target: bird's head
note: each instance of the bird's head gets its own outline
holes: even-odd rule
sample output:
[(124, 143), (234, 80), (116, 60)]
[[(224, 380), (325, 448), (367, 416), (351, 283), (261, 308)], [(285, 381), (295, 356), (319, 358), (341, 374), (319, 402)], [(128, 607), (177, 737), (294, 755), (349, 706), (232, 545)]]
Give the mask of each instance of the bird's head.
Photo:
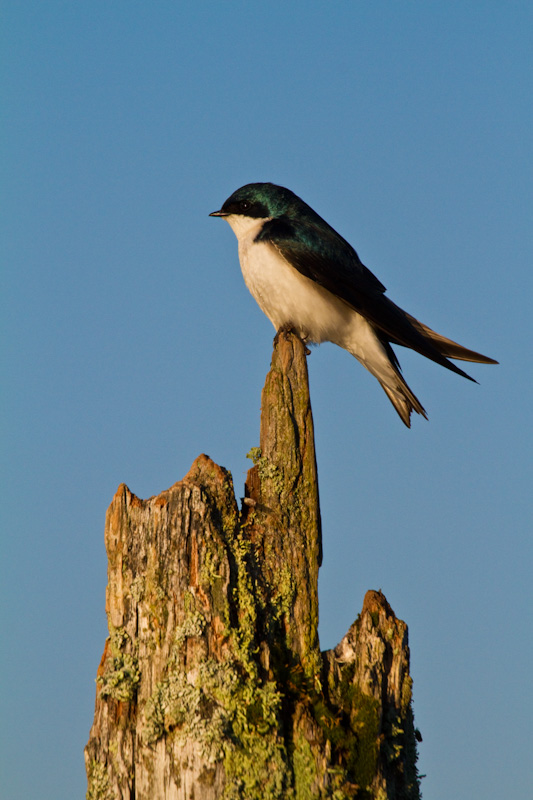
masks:
[(210, 216), (228, 217), (237, 216), (259, 219), (271, 219), (289, 213), (292, 206), (302, 202), (293, 192), (283, 187), (270, 183), (252, 183), (244, 186), (235, 191), (223, 204), (220, 210), (211, 213)]

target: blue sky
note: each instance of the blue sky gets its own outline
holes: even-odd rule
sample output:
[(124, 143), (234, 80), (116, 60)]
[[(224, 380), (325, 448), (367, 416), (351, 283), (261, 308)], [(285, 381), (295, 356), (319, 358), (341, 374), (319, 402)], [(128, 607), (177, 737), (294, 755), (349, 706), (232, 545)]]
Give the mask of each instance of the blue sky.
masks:
[(425, 800), (524, 797), (530, 788), (532, 610), (531, 479), (531, 215), (531, 65), (533, 12), (529, 3), (251, 2), (216, 3), (49, 2), (11, 2), (3, 8), (2, 309), (3, 428), (1, 774), (3, 800), (66, 800), (86, 794), (83, 754), (93, 716), (96, 670), (106, 637), (104, 515), (120, 481), (142, 498), (160, 492), (182, 477), (202, 451), (233, 472), (237, 495), (242, 494), (249, 448), (258, 444), (260, 392), (270, 363), (273, 329), (246, 290), (238, 267), (236, 241), (228, 225), (207, 215), (246, 182), (270, 180), (295, 190), (351, 242), (397, 303), (440, 332), (501, 361), (500, 367), (470, 366), (478, 387), (407, 351), (399, 351), (406, 379), (430, 414), (405, 430), (379, 386), (350, 355), (328, 344), (314, 350), (309, 360), (324, 532), (324, 561), (320, 581), (321, 644), (334, 647), (358, 613), (366, 590), (382, 588), (398, 616), (409, 624), (416, 722), (425, 738), (419, 750)]

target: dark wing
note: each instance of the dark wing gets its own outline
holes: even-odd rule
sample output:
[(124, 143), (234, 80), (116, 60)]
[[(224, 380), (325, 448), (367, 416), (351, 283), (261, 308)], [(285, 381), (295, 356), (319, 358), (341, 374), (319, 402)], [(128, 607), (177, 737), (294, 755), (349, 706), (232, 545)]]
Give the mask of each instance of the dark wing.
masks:
[(269, 242), (278, 248), (285, 258), (300, 272), (339, 296), (339, 292), (333, 290), (332, 286), (337, 286), (347, 293), (357, 291), (382, 295), (387, 289), (377, 278), (360, 260), (355, 250), (321, 218), (316, 215), (318, 221), (302, 219), (296, 228), (287, 216), (273, 219), (265, 223), (256, 240)]
[[(437, 347), (438, 335), (431, 331), (434, 337), (427, 337), (430, 330), (405, 312), (384, 295), (385, 287), (361, 261), (353, 248), (323, 220), (303, 220), (296, 228), (286, 216), (266, 222), (256, 240), (267, 242), (274, 246), (289, 263), (303, 275), (309, 278), (341, 299), (372, 323), (383, 342), (397, 344), (413, 349), (424, 356), (470, 380), (474, 380), (445, 357)], [(481, 355), (473, 353), (473, 360), (486, 360)], [(465, 353), (473, 352), (457, 346)]]

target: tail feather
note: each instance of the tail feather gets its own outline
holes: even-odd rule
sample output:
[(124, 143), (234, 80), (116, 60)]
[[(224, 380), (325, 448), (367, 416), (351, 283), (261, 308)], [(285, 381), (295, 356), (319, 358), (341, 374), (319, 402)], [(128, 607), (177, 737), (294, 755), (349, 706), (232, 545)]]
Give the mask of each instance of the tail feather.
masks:
[(374, 373), (395, 409), (406, 426), (410, 428), (410, 418), (413, 410), (420, 414), (427, 420), (427, 415), (425, 410), (406, 382), (401, 373), (401, 368), (397, 357), (394, 351), (388, 342), (381, 342), (388, 357), (390, 368), (389, 377), (386, 384), (376, 373)]
[(409, 428), (411, 427), (410, 418), (413, 410), (420, 414), (426, 419), (428, 418), (425, 410), (417, 398), (400, 375), (399, 380), (398, 384), (395, 390), (380, 381), (381, 385), (404, 424)]
[(411, 341), (404, 336), (402, 341), (386, 332), (377, 328), (360, 316), (356, 315), (357, 325), (352, 339), (347, 338), (335, 342), (352, 353), (379, 382), (400, 417), (406, 426), (410, 428), (410, 419), (413, 411), (427, 419), (426, 411), (403, 378), (398, 358), (391, 345), (398, 344), (415, 350), (439, 364), (471, 381), (477, 382), (447, 358), (490, 364), (498, 364), (495, 360), (467, 348), (437, 333), (410, 315), (402, 311), (406, 324), (412, 332)]
[(444, 357), (452, 358), (458, 360), (480, 363), (491, 364), (499, 364), (496, 360), (483, 355), (475, 351), (471, 350), (436, 332), (410, 315), (405, 313), (411, 323), (425, 338), (429, 340)]

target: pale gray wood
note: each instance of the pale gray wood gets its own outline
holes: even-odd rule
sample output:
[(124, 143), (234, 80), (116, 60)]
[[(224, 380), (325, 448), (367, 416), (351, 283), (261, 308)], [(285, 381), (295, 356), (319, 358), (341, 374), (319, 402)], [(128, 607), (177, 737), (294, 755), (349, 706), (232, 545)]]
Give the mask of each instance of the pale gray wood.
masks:
[(186, 477), (156, 497), (142, 501), (121, 484), (107, 512), (105, 537), (108, 559), (107, 610), (109, 634), (98, 671), (95, 716), (85, 753), (89, 800), (282, 800), (307, 800), (313, 798), (419, 798), (415, 732), (413, 723), (407, 626), (395, 617), (382, 592), (367, 592), (361, 614), (335, 650), (320, 653), (318, 634), (318, 570), (321, 558), (321, 528), (313, 427), (304, 347), (297, 337), (289, 333), (278, 337), (262, 396), (260, 444), (249, 453), (255, 463), (248, 473), (242, 510), (236, 503), (231, 475), (205, 455), (198, 456)]

